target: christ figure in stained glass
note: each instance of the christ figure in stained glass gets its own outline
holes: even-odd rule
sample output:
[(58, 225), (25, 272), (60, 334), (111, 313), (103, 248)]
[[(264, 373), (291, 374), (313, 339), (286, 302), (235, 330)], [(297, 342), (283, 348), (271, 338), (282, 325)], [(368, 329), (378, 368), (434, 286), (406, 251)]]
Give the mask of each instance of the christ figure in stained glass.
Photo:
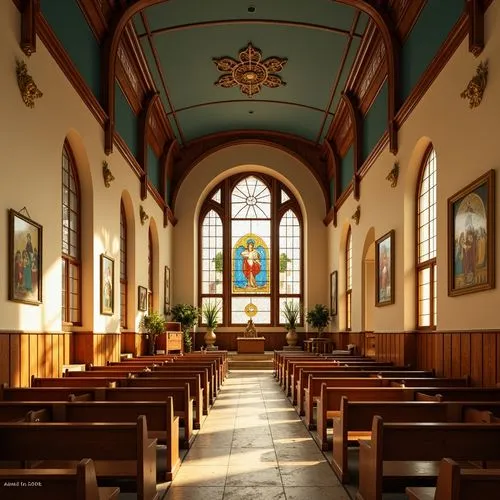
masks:
[(233, 251), (234, 261), (233, 288), (233, 292), (248, 293), (268, 293), (269, 287), (269, 280), (268, 271), (269, 267), (268, 258), (268, 250), (263, 241), (259, 238), (253, 235), (246, 235), (237, 242)]

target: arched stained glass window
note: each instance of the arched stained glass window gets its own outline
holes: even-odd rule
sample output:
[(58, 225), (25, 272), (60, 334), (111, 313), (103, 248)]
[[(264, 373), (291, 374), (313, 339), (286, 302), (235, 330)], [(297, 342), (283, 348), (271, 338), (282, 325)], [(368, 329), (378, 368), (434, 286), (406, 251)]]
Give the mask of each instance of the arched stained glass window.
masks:
[(127, 221), (123, 199), (120, 204), (120, 324), (121, 328), (127, 328), (127, 320), (128, 284), (127, 261), (128, 254), (127, 253)]
[(214, 300), (222, 304), (221, 319), (223, 325), (245, 325), (250, 318), (257, 324), (274, 326), (284, 322), (280, 312), (285, 300), (302, 301), (303, 288), (302, 249), (302, 222), (300, 209), (294, 196), (275, 178), (259, 174), (233, 176), (225, 180), (212, 191), (204, 202), (200, 215), (200, 260), (199, 265), (200, 305)]
[(437, 276), (436, 257), (437, 203), (437, 164), (435, 150), (430, 146), (424, 158), (420, 173), (417, 191), (417, 294), (418, 301), (417, 314), (417, 328), (424, 329), (435, 329), (437, 324)]

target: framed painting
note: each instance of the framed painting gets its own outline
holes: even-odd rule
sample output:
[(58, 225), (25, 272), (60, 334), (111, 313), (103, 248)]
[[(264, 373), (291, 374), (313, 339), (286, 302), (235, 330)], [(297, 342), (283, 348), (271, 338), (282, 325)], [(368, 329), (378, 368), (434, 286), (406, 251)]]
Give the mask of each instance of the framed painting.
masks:
[(100, 254), (100, 313), (103, 315), (112, 315), (114, 311), (114, 259), (104, 254)]
[(330, 312), (331, 316), (337, 316), (337, 291), (338, 289), (337, 284), (338, 272), (334, 271), (330, 273)]
[(164, 275), (164, 313), (165, 315), (169, 314), (170, 306), (170, 270), (169, 266), (165, 266)]
[(379, 307), (393, 304), (395, 299), (394, 278), (394, 263), (395, 259), (394, 246), (394, 241), (395, 231), (391, 230), (375, 241), (375, 295), (375, 305)]
[(146, 311), (147, 309), (147, 296), (148, 298), (147, 288), (142, 286), (138, 286), (138, 309), (141, 311)]
[(495, 288), (495, 216), (494, 212), (495, 202), (495, 170), (490, 170), (473, 182), (448, 199), (448, 296), (455, 296)]
[(8, 236), (9, 252), (9, 273), (8, 294), (9, 300), (38, 306), (42, 301), (42, 226), (20, 213), (10, 209), (8, 213), (9, 217), (9, 232)]

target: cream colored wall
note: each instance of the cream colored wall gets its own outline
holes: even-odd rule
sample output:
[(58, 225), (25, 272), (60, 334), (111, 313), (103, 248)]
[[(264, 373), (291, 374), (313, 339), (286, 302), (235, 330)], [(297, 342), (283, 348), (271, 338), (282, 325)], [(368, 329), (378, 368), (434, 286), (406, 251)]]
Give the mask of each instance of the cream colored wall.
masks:
[[(414, 271), (415, 247), (414, 222), (416, 177), (425, 148), (432, 140), (437, 156), (438, 225), (437, 230), (438, 303), (438, 330), (483, 329), (499, 328), (499, 321), (496, 309), (500, 301), (500, 288), (456, 297), (449, 297), (447, 287), (447, 199), (490, 169), (498, 170), (500, 162), (500, 150), (498, 146), (498, 112), (500, 104), (500, 1), (493, 2), (486, 14), (485, 33), (486, 47), (480, 57), (476, 58), (468, 52), (468, 40), (464, 41), (400, 130), (398, 160), (401, 168), (398, 185), (393, 190), (385, 178), (396, 159), (386, 148), (361, 182), (361, 217), (359, 226), (353, 225), (353, 307), (352, 330), (362, 329), (362, 267), (361, 254), (367, 231), (374, 225), (376, 239), (391, 229), (395, 230), (396, 269), (395, 304), (380, 308), (373, 307), (373, 326), (375, 331), (412, 330), (415, 326), (415, 275)], [(351, 196), (339, 211), (337, 230), (330, 226), (329, 242), (330, 270), (343, 269), (345, 229), (358, 204)], [(474, 74), (478, 63), (488, 59), (490, 71), (483, 101), (477, 109), (469, 109), (468, 102), (460, 98), (460, 94)], [(340, 292), (339, 311), (345, 310), (345, 296)], [(345, 279), (340, 272), (339, 290), (345, 289)], [(498, 234), (495, 245), (497, 257), (500, 245)], [(497, 178), (496, 196), (498, 201), (500, 182)], [(341, 313), (340, 320), (341, 329), (345, 322)], [(498, 269), (495, 281), (500, 284)]]
[[(222, 149), (208, 156), (197, 164), (186, 177), (177, 196), (175, 210), (178, 223), (175, 228), (174, 257), (174, 267), (176, 273), (173, 303), (183, 302), (198, 304), (197, 266), (192, 264), (197, 262), (197, 228), (198, 214), (202, 203), (209, 191), (223, 179), (238, 172), (256, 171), (270, 174), (277, 178), (290, 188), (301, 204), (304, 221), (304, 280), (306, 284), (304, 305), (306, 309), (316, 303), (328, 303), (327, 242), (327, 231), (322, 221), (325, 215), (325, 206), (323, 194), (319, 185), (308, 168), (288, 153), (268, 146), (252, 144), (253, 145), (236, 145)], [(217, 331), (225, 331), (222, 327)], [(182, 269), (182, 276), (178, 275)]]
[[(84, 285), (84, 314), (82, 330), (100, 332), (119, 332), (119, 255), (120, 233), (120, 199), (125, 192), (130, 220), (129, 232), (134, 239), (129, 247), (131, 264), (129, 270), (130, 312), (129, 325), (131, 330), (136, 329), (140, 316), (137, 310), (137, 285), (147, 286), (148, 223), (156, 224), (158, 234), (155, 281), (158, 308), (163, 309), (163, 265), (171, 265), (172, 251), (170, 244), (173, 226), (163, 227), (163, 213), (150, 195), (145, 201), (140, 201), (138, 179), (118, 150), (106, 158), (103, 148), (103, 131), (41, 42), (37, 40), (37, 52), (28, 59), (19, 48), (20, 15), (12, 2), (0, 2), (0, 94), (2, 98), (2, 131), (0, 138), (2, 181), (0, 185), (0, 206), (5, 215), (10, 207), (18, 211), (25, 206), (34, 220), (43, 226), (43, 302), (39, 307), (9, 301), (7, 285), (7, 216), (0, 217), (0, 254), (4, 256), (4, 279), (0, 280), (1, 328), (31, 331), (61, 331), (61, 157), (64, 140), (68, 138), (77, 159), (83, 192), (88, 195), (83, 209)], [(115, 260), (114, 316), (100, 316), (99, 286), (100, 254), (105, 252)], [(37, 101), (34, 109), (27, 108), (21, 98), (16, 79), (16, 57), (25, 60), (30, 74), (44, 95)], [(115, 178), (110, 188), (105, 188), (102, 176), (102, 161), (106, 159)], [(143, 227), (139, 219), (139, 204), (142, 204), (150, 217)]]

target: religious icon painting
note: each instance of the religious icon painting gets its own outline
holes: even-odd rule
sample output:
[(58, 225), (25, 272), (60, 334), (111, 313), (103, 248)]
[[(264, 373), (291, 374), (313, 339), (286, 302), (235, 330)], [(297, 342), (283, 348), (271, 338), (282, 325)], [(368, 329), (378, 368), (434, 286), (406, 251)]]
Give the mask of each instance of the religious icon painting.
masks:
[(448, 295), (455, 296), (495, 288), (495, 235), (494, 231), (495, 183), (495, 170), (490, 170), (479, 178), (448, 199)]
[(376, 295), (375, 300), (375, 306), (383, 306), (395, 303), (394, 302), (394, 230), (391, 230), (376, 241), (375, 258), (375, 274), (376, 278), (375, 291)]
[(263, 239), (253, 233), (248, 233), (237, 240), (232, 252), (233, 258), (233, 266), (232, 289), (233, 294), (266, 294), (270, 293), (269, 261), (269, 248)]
[(42, 301), (42, 227), (28, 217), (10, 208), (9, 213), (9, 290), (8, 299), (14, 301), (38, 306)]
[(112, 315), (114, 311), (114, 259), (104, 254), (101, 254), (100, 259), (100, 313), (103, 315)]

